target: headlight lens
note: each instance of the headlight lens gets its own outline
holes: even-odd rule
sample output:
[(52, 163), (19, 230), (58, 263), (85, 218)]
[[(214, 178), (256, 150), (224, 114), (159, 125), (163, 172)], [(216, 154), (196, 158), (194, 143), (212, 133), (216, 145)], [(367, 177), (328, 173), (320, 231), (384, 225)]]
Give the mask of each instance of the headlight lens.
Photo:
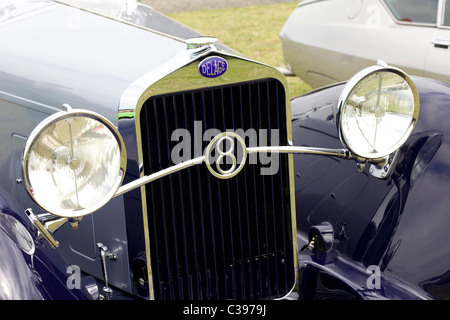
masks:
[(97, 210), (112, 198), (122, 182), (126, 164), (126, 155), (124, 145), (119, 133), (110, 122), (99, 115), (84, 110), (72, 110), (68, 112), (60, 112), (44, 120), (31, 134), (25, 147), (23, 160), (24, 174), (28, 191), (35, 201), (45, 210), (53, 214), (66, 217), (79, 217)]
[(411, 133), (416, 123), (419, 111), (419, 99), (416, 87), (409, 77), (399, 69), (388, 67), (376, 66), (364, 70), (349, 81), (344, 89), (338, 102), (338, 127), (341, 140), (353, 153), (368, 159), (382, 158), (396, 151), (407, 139)]

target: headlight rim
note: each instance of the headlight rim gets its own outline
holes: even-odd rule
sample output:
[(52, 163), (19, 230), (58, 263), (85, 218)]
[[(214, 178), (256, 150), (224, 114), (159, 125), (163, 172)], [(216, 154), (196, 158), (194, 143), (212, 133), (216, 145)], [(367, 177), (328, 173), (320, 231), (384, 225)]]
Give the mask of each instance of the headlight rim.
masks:
[[(47, 117), (38, 124), (31, 132), (26, 142), (23, 150), (21, 159), (23, 174), (23, 179), (25, 187), (29, 195), (35, 203), (47, 212), (57, 216), (68, 218), (78, 218), (92, 213), (98, 210), (110, 201), (114, 196), (124, 180), (127, 163), (127, 157), (125, 144), (119, 130), (115, 127), (113, 123), (103, 116), (95, 112), (84, 109), (70, 109), (57, 112)], [(120, 168), (116, 180), (107, 194), (93, 206), (75, 211), (71, 215), (66, 212), (56, 212), (47, 208), (35, 196), (33, 187), (29, 177), (29, 158), (32, 148), (39, 139), (49, 127), (58, 122), (71, 117), (86, 117), (97, 121), (106, 127), (112, 134), (118, 144), (120, 152)]]
[[(337, 128), (339, 138), (343, 146), (351, 152), (361, 158), (369, 160), (374, 159), (380, 159), (388, 156), (398, 150), (408, 139), (414, 129), (418, 119), (420, 108), (420, 100), (417, 88), (414, 82), (408, 74), (402, 70), (396, 67), (390, 66), (384, 63), (379, 62), (379, 64), (369, 67), (358, 72), (349, 80), (347, 82), (341, 92), (336, 104), (336, 108), (334, 116)], [(351, 147), (344, 137), (342, 119), (343, 121), (342, 113), (343, 109), (353, 90), (362, 81), (368, 77), (376, 73), (380, 73), (382, 72), (390, 72), (396, 74), (405, 80), (411, 90), (413, 97), (414, 109), (411, 121), (409, 126), (400, 140), (391, 147), (389, 152), (374, 154), (374, 156), (370, 156)]]

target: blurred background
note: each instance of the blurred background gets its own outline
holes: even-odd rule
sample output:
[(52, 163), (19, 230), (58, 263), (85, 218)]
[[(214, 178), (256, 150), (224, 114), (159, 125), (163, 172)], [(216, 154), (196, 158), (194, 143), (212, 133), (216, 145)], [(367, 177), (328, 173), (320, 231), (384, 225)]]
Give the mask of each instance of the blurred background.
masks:
[(161, 12), (166, 13), (171, 13), (185, 11), (189, 11), (211, 9), (229, 8), (238, 7), (245, 7), (255, 5), (263, 5), (279, 3), (283, 3), (292, 2), (292, 0), (178, 0), (174, 1), (166, 0), (141, 0), (140, 2), (148, 5)]

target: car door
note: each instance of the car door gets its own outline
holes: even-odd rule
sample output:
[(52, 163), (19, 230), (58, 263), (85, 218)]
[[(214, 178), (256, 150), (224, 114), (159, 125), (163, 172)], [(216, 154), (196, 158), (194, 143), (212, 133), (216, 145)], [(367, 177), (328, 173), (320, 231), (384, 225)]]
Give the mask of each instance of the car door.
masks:
[(384, 0), (382, 1), (395, 23), (390, 28), (386, 29), (384, 34), (385, 38), (384, 43), (386, 48), (390, 48), (384, 52), (388, 63), (401, 68), (412, 75), (421, 76), (426, 76), (427, 62), (430, 40), (436, 35), (438, 18), (437, 18), (441, 0)]
[(450, 82), (450, 0), (441, 0), (438, 15), (437, 28), (435, 29), (432, 37), (429, 43), (429, 48), (427, 54), (425, 69), (425, 76), (446, 82)]

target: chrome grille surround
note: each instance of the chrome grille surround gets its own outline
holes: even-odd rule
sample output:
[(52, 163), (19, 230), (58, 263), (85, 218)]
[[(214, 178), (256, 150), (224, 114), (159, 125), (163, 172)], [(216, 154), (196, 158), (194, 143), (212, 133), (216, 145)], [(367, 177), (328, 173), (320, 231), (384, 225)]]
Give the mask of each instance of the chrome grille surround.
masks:
[[(221, 200), (220, 206), (204, 205), (214, 188), (200, 188), (206, 193), (201, 201), (204, 214), (198, 214), (196, 210), (190, 210), (188, 223), (182, 219), (188, 202), (184, 190), (192, 188), (192, 183), (186, 183), (193, 174), (199, 174), (200, 180), (204, 183), (216, 184), (215, 190), (228, 189), (232, 181), (221, 181), (202, 172), (204, 164), (190, 168), (185, 172), (176, 172), (162, 179), (141, 187), (141, 193), (150, 287), (150, 297), (156, 299), (255, 299), (278, 298), (288, 294), (295, 287), (297, 276), (295, 206), (294, 201), (292, 173), (293, 169), (292, 155), (280, 155), (280, 165), (282, 173), (277, 178), (283, 184), (283, 200), (278, 202), (278, 208), (270, 211), (273, 218), (283, 224), (283, 235), (278, 242), (289, 242), (282, 251), (272, 250), (253, 254), (245, 246), (251, 243), (259, 245), (259, 241), (246, 241), (244, 232), (236, 232), (227, 240), (222, 236), (211, 238), (211, 233), (229, 232), (232, 225), (239, 225), (238, 230), (242, 230), (241, 218), (235, 215), (228, 219), (216, 219), (217, 212), (223, 211), (232, 212), (230, 203), (234, 204), (233, 199), (226, 201)], [(152, 129), (148, 130), (142, 124), (153, 117), (149, 104), (156, 99), (178, 99), (194, 92), (201, 95), (211, 90), (241, 90), (246, 86), (273, 86), (277, 88), (277, 114), (281, 111), (282, 117), (277, 120), (282, 132), (279, 144), (284, 145), (291, 145), (290, 106), (286, 80), (277, 70), (255, 62), (219, 52), (209, 52), (177, 69), (168, 75), (159, 79), (147, 88), (136, 103), (135, 113), (136, 133), (139, 161), (142, 166), (141, 177), (157, 170), (149, 165), (148, 154), (152, 154), (156, 145), (148, 144), (148, 136), (153, 136)], [(206, 79), (200, 76), (197, 69), (199, 61), (212, 54), (221, 56), (228, 61), (229, 68), (224, 76), (216, 79)], [(176, 188), (185, 197), (181, 205), (176, 204), (167, 209), (167, 203), (153, 198), (162, 190), (166, 190), (159, 197), (171, 194), (172, 198)], [(172, 219), (165, 227), (172, 226), (175, 231), (158, 233), (148, 227), (155, 225), (155, 219)], [(194, 237), (190, 233), (204, 223), (214, 226), (207, 232)], [(279, 283), (279, 273), (272, 271), (283, 268), (289, 275)], [(237, 128), (225, 122), (221, 127), (214, 123), (221, 130)], [(160, 146), (171, 141), (167, 135), (163, 138), (158, 138)], [(199, 255), (190, 253), (187, 247), (208, 253)], [(167, 144), (165, 152), (158, 148), (158, 153), (165, 153), (166, 158), (171, 146)], [(252, 204), (253, 210), (245, 210), (246, 214), (256, 211), (256, 217), (259, 210)], [(270, 279), (254, 270), (265, 270), (266, 275), (270, 274)], [(156, 252), (173, 252), (162, 258)], [(246, 264), (258, 264), (258, 268), (246, 268)], [(243, 179), (240, 184), (250, 183), (249, 177)], [(277, 214), (281, 210), (284, 218), (279, 219)], [(247, 107), (243, 104), (234, 110), (244, 109)], [(246, 166), (245, 171), (251, 171), (253, 166)], [(212, 239), (221, 239), (212, 244), (208, 242)], [(124, 107), (121, 111), (128, 112), (129, 108)], [(189, 120), (202, 121), (202, 117)], [(165, 239), (160, 243), (155, 243), (157, 239)], [(177, 236), (184, 231), (184, 238)], [(241, 206), (247, 204), (238, 199)], [(188, 275), (181, 280), (180, 274)], [(227, 95), (222, 93), (222, 98), (227, 99)], [(179, 228), (184, 224), (190, 228)], [(203, 275), (195, 273), (201, 269)], [(167, 210), (161, 210), (161, 206), (165, 206)], [(242, 176), (249, 174), (241, 171)], [(269, 229), (263, 227), (264, 233)], [(225, 198), (231, 197), (228, 192)], [(269, 286), (264, 285), (272, 280)], [(257, 197), (264, 198), (260, 193)], [(253, 175), (253, 180), (259, 175)], [(161, 216), (158, 212), (165, 212)], [(172, 128), (181, 124), (177, 123)], [(208, 233), (209, 238), (204, 237)]]

